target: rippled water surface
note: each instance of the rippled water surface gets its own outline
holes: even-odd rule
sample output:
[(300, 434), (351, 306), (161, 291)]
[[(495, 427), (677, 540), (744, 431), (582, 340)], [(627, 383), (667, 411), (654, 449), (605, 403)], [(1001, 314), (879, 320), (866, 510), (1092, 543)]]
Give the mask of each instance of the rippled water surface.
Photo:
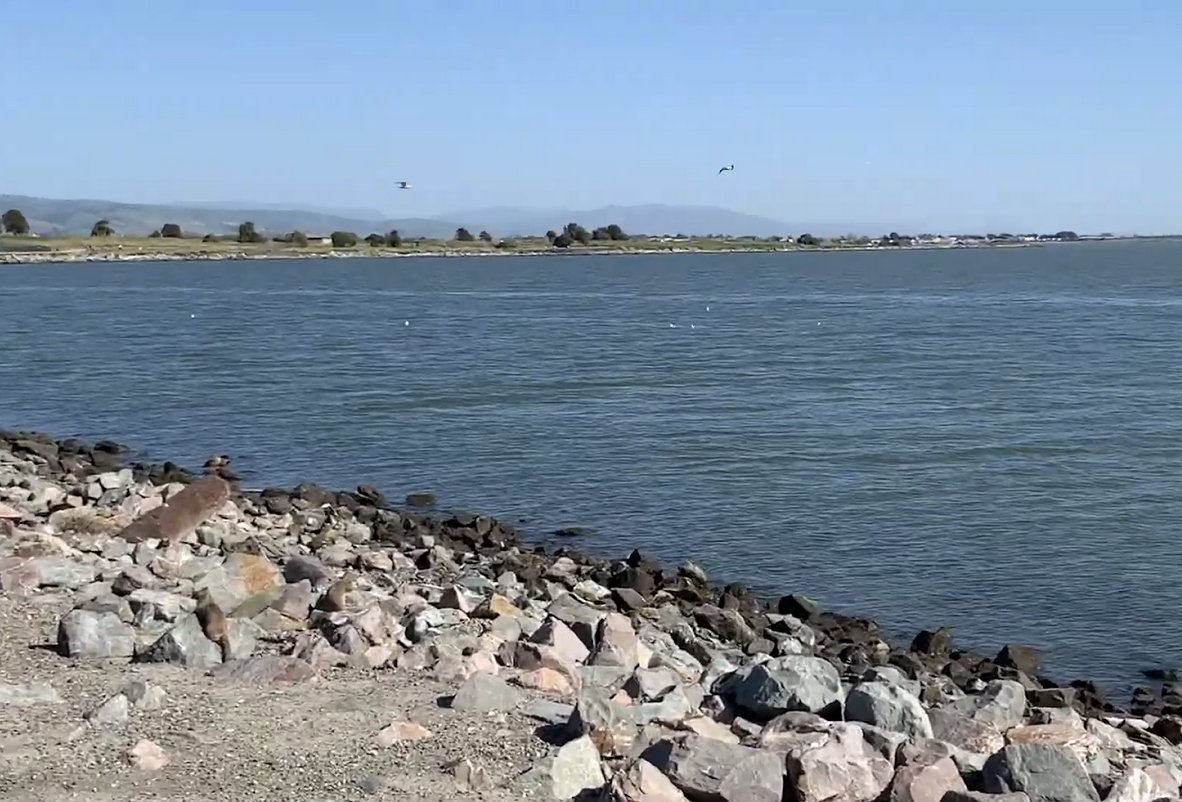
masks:
[(1127, 683), (1145, 666), (1180, 662), (1182, 622), (1182, 247), (1166, 243), (1108, 243), (1001, 251), (128, 264), (0, 268), (0, 425), (123, 441), (165, 458), (198, 465), (211, 453), (231, 453), (252, 485), (310, 480), (343, 488), (370, 481), (392, 494), (431, 488), (445, 503), (525, 519), (535, 537), (564, 524), (595, 528), (582, 547), (614, 557), (637, 545), (672, 561), (692, 557), (718, 578), (737, 579), (768, 592), (802, 590), (841, 610), (871, 614), (899, 634), (948, 623), (961, 643), (990, 648), (1015, 640), (1047, 648), (1053, 673)]

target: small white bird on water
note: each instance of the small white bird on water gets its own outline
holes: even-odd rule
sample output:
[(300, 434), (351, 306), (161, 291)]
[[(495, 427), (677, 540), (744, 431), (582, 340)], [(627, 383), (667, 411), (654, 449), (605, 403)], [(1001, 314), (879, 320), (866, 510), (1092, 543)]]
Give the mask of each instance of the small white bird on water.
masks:
[(411, 188), (411, 184), (407, 181), (399, 181), (398, 184), (398, 188), (403, 190)]

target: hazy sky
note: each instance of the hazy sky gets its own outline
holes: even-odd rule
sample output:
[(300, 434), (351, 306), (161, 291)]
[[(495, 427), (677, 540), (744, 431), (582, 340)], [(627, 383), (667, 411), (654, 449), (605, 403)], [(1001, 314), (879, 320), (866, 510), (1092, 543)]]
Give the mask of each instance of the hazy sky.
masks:
[[(376, 208), (400, 217), (495, 205), (585, 208), (615, 203), (712, 204), (793, 221), (845, 221), (895, 228), (1182, 231), (1182, 4), (1174, 0), (992, 0), (845, 0), (777, 2), (770, 0), (417, 0), (206, 0), (200, 3), (140, 0), (8, 2), (3, 9), (0, 192), (149, 202), (239, 200)], [(411, 180), (414, 190), (397, 193), (392, 183)], [(736, 170), (718, 177), (717, 167), (734, 162)]]

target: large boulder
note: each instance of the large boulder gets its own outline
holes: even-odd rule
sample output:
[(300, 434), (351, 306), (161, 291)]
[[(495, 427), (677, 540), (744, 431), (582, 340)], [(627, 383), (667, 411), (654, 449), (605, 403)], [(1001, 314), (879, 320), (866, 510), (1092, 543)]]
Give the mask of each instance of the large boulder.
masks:
[(136, 644), (135, 629), (123, 622), (118, 615), (112, 612), (96, 612), (77, 609), (68, 613), (60, 620), (58, 628), (58, 650), (61, 655), (68, 657), (99, 658), (128, 657), (133, 655)]
[(845, 703), (846, 720), (859, 721), (884, 729), (902, 733), (910, 737), (930, 738), (933, 734), (931, 722), (920, 700), (914, 695), (902, 687), (875, 681), (863, 683), (853, 688), (847, 696)]
[(942, 802), (948, 792), (957, 792), (964, 793), (968, 790), (956, 764), (950, 757), (944, 757), (928, 762), (918, 762), (900, 768), (894, 778), (890, 793), (890, 802)]
[(771, 752), (733, 744), (696, 735), (688, 735), (675, 740), (661, 740), (646, 751), (645, 758), (661, 769), (686, 796), (695, 802), (781, 802), (783, 796), (784, 768), (781, 756)]
[(831, 724), (828, 733), (806, 732), (800, 733), (795, 743), (787, 738), (777, 742), (776, 749), (786, 749), (786, 767), (796, 792), (797, 802), (870, 802), (879, 798), (891, 782), (894, 773), (892, 764), (866, 741), (862, 729), (855, 724)]
[(1026, 689), (1021, 683), (1011, 680), (994, 680), (989, 682), (981, 693), (966, 696), (948, 705), (944, 709), (956, 712), (976, 722), (992, 724), (1002, 733), (1022, 723), (1026, 708)]
[(839, 673), (832, 664), (821, 658), (793, 655), (746, 668), (727, 683), (727, 694), (742, 711), (761, 720), (768, 720), (785, 712), (798, 711), (817, 713), (832, 711), (841, 703), (842, 689)]
[(984, 763), (983, 782), (985, 790), (991, 793), (1025, 792), (1032, 802), (1099, 802), (1100, 798), (1082, 761), (1070, 747), (1044, 743), (1010, 743)]

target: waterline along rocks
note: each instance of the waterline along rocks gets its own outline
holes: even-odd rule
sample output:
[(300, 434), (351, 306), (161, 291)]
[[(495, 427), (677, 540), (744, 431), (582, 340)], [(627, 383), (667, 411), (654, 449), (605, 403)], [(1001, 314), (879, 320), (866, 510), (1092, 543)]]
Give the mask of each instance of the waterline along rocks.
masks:
[[(526, 547), (511, 528), (491, 517), (394, 506), (374, 487), (339, 493), (312, 484), (244, 493), (220, 458), (201, 477), (172, 464), (128, 464), (125, 447), (0, 431), (0, 596), (18, 599), (61, 598), (67, 603), (53, 631), (22, 631), (29, 645), (48, 642), (78, 669), (101, 660), (106, 672), (180, 670), (211, 685), (303, 691), (356, 674), (395, 690), (427, 677), (448, 687), (440, 712), (476, 733), (479, 722), (533, 720), (517, 774), (491, 772), (479, 757), (497, 744), (465, 744), (466, 758), (437, 765), (457, 798), (603, 799), (618, 802), (872, 802), (1144, 802), (1179, 798), (1182, 759), (1182, 689), (1166, 684), (1163, 696), (1140, 688), (1127, 708), (1107, 703), (1087, 681), (1060, 685), (1043, 676), (1034, 650), (1013, 644), (991, 659), (954, 647), (949, 630), (924, 631), (905, 649), (886, 643), (872, 621), (823, 612), (808, 597), (794, 593), (767, 604), (736, 584), (716, 589), (692, 563), (670, 569), (635, 551), (620, 561)], [(168, 704), (167, 687), (141, 675), (89, 713), (79, 725), (110, 728)], [(439, 747), (432, 722), (375, 720), (372, 743), (410, 758)], [(163, 778), (182, 770), (184, 757), (159, 746), (148, 736), (123, 743), (122, 771)], [(60, 704), (57, 687), (0, 681), (0, 709)], [(365, 775), (350, 787), (380, 794), (387, 780)]]

